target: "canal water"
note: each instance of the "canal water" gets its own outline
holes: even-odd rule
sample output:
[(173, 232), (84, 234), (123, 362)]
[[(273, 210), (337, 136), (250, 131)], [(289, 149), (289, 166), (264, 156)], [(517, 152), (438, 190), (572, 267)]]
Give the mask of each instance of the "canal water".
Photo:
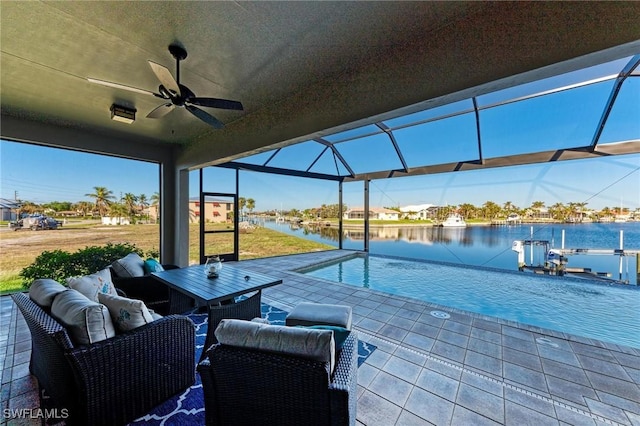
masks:
[[(465, 228), (398, 226), (370, 227), (370, 253), (447, 262), (512, 270), (518, 270), (517, 253), (512, 250), (513, 241), (531, 239), (532, 225), (515, 225), (511, 226), (469, 226)], [(621, 223), (553, 224), (533, 225), (533, 240), (548, 240), (551, 248), (560, 248), (562, 243), (562, 231), (564, 231), (564, 247), (587, 249), (618, 249), (620, 245), (620, 234), (622, 230), (624, 249), (640, 250), (640, 222)], [(613, 278), (636, 284), (636, 258), (629, 256), (623, 257), (611, 255), (573, 255), (568, 257), (567, 266), (573, 268), (589, 268), (594, 272), (608, 273)], [(262, 225), (274, 230), (338, 247), (338, 229), (334, 227), (315, 227), (297, 226), (282, 222), (266, 221)], [(362, 250), (364, 233), (361, 229), (343, 229), (343, 248), (348, 249)], [(537, 265), (544, 263), (544, 255), (542, 249), (534, 249), (533, 260), (528, 246), (525, 255), (525, 263)]]

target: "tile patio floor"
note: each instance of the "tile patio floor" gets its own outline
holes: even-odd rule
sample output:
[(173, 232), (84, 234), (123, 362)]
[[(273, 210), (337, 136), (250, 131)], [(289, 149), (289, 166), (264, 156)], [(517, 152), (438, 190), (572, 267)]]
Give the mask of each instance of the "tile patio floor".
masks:
[[(355, 328), (360, 339), (376, 345), (377, 349), (360, 368), (358, 374), (358, 425), (567, 425), (640, 425), (640, 350), (542, 330), (502, 320), (463, 312), (399, 296), (393, 296), (370, 290), (311, 278), (291, 271), (302, 266), (330, 260), (353, 252), (335, 250), (326, 252), (244, 261), (241, 267), (284, 278), (283, 284), (263, 291), (263, 301), (287, 311), (301, 301), (346, 304), (353, 306)], [(30, 343), (28, 329), (8, 296), (0, 299), (0, 365), (2, 373), (1, 408), (36, 408), (38, 403), (35, 379), (28, 374)], [(429, 314), (434, 310), (449, 312), (450, 319), (440, 319)], [(3, 417), (1, 424), (31, 424), (8, 422)]]

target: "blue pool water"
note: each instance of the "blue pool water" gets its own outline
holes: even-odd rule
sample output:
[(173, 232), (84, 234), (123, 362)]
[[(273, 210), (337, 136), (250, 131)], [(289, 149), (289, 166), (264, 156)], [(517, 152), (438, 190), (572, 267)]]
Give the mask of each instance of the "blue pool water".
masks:
[(442, 263), (423, 261), (416, 261), (373, 255), (365, 256), (357, 255), (352, 258), (301, 272), (315, 277), (417, 299), (441, 305), (594, 339), (640, 348), (640, 287), (593, 283), (589, 281), (557, 277), (539, 276), (481, 268), (460, 267)]

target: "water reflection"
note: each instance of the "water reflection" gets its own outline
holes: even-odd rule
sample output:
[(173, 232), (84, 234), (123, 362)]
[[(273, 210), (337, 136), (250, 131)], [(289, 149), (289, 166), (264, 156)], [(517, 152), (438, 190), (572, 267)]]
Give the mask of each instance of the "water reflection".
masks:
[[(531, 238), (532, 232), (530, 225), (497, 226), (469, 226), (465, 228), (447, 228), (428, 226), (371, 226), (369, 232), (371, 253), (419, 259), (433, 260), (514, 270), (518, 269), (517, 254), (511, 250), (513, 240), (522, 240)], [(534, 226), (533, 238), (552, 241), (552, 247), (560, 247), (562, 231), (566, 231), (566, 247), (598, 249), (618, 249), (620, 231), (624, 230), (625, 249), (640, 249), (640, 222), (622, 224), (584, 224), (578, 225), (556, 224), (543, 224)], [(335, 226), (310, 226), (266, 221), (260, 225), (285, 233), (338, 247), (339, 231)], [(589, 268), (593, 271), (610, 273), (612, 277), (618, 279), (620, 275), (620, 256), (580, 256), (576, 255), (570, 257), (568, 266)], [(364, 228), (344, 225), (343, 234), (343, 248), (348, 249), (362, 250), (364, 246)], [(635, 257), (625, 256), (621, 280), (636, 283), (636, 266)], [(536, 265), (544, 263), (543, 253), (535, 252), (533, 256), (527, 253), (527, 262)]]

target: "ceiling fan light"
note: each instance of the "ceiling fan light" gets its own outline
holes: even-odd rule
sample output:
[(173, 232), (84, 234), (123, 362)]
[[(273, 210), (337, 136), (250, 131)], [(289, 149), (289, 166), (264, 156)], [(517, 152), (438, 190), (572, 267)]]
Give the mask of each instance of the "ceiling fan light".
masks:
[(136, 109), (129, 108), (121, 106), (114, 104), (110, 107), (111, 115), (111, 120), (117, 121), (129, 124), (133, 123), (135, 121), (135, 117)]

